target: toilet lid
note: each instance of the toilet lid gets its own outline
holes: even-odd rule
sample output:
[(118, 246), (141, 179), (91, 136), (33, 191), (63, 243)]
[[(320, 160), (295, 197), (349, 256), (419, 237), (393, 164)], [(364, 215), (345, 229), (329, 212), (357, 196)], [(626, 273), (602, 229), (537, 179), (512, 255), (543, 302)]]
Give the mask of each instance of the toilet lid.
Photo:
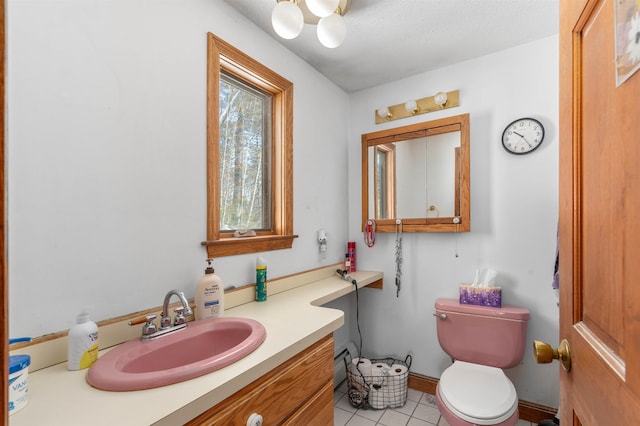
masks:
[(517, 408), (518, 399), (514, 386), (501, 369), (459, 361), (455, 361), (453, 365), (446, 369), (441, 376), (438, 387), (442, 401), (446, 404), (447, 408), (459, 417), (471, 423), (484, 424), (492, 424), (499, 423), (509, 418)]

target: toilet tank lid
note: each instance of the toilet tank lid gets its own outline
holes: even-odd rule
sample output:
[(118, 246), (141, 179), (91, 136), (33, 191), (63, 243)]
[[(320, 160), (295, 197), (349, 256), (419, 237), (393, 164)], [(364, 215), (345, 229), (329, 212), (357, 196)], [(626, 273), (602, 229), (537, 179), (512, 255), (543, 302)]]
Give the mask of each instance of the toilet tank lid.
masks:
[(455, 299), (440, 298), (436, 300), (435, 305), (437, 311), (462, 313), (466, 314), (497, 317), (518, 320), (528, 320), (530, 317), (530, 313), (528, 309), (520, 307), (505, 305), (499, 308), (464, 304), (459, 303), (459, 300)]

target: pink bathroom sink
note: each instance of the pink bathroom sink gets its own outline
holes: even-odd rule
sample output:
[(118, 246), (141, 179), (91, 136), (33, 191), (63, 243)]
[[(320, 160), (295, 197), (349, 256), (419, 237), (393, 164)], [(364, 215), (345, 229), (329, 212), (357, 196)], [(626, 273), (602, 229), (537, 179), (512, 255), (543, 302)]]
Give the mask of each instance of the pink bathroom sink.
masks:
[(166, 335), (151, 341), (143, 342), (138, 339), (129, 341), (116, 347), (99, 358), (90, 368), (87, 375), (87, 382), (95, 388), (111, 391), (127, 391), (153, 388), (185, 381), (215, 371), (231, 364), (245, 357), (261, 345), (266, 336), (265, 328), (258, 321), (242, 318), (222, 317), (190, 322), (187, 328)]

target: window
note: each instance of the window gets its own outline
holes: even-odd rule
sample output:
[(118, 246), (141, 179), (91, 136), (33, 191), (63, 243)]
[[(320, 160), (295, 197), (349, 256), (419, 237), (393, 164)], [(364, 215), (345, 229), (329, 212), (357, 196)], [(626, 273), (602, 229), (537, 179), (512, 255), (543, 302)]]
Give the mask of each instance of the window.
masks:
[(246, 84), (242, 81), (222, 71), (220, 78), (219, 115), (220, 137), (219, 141), (220, 177), (220, 232), (233, 232), (239, 229), (247, 229), (262, 231), (271, 229), (271, 181), (270, 177), (271, 165), (271, 108), (272, 96)]
[[(212, 34), (208, 36), (207, 155), (207, 241), (203, 242), (207, 247), (209, 257), (214, 257), (290, 248), (297, 235), (293, 235), (292, 168), (293, 84)], [(254, 230), (256, 237), (234, 237), (235, 230)]]
[(396, 198), (395, 190), (396, 186), (395, 177), (395, 147), (392, 143), (376, 146), (375, 153), (375, 167), (374, 171), (375, 187), (375, 194), (374, 192), (376, 218), (396, 218), (395, 212)]

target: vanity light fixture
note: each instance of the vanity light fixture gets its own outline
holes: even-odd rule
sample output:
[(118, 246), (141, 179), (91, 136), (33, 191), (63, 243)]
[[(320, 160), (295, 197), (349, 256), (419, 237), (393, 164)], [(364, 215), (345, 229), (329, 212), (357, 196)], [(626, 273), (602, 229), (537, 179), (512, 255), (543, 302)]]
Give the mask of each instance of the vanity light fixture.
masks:
[(277, 3), (272, 12), (272, 25), (276, 33), (284, 39), (292, 39), (297, 37), (302, 31), (305, 23), (317, 26), (317, 36), (322, 45), (329, 48), (335, 48), (341, 45), (347, 36), (347, 26), (343, 17), (349, 8), (352, 0), (276, 0)]
[(378, 124), (390, 121), (445, 109), (455, 107), (460, 105), (460, 97), (459, 90), (447, 92), (438, 92), (433, 96), (414, 100), (410, 100), (404, 103), (390, 106), (377, 108), (375, 112), (375, 123)]

